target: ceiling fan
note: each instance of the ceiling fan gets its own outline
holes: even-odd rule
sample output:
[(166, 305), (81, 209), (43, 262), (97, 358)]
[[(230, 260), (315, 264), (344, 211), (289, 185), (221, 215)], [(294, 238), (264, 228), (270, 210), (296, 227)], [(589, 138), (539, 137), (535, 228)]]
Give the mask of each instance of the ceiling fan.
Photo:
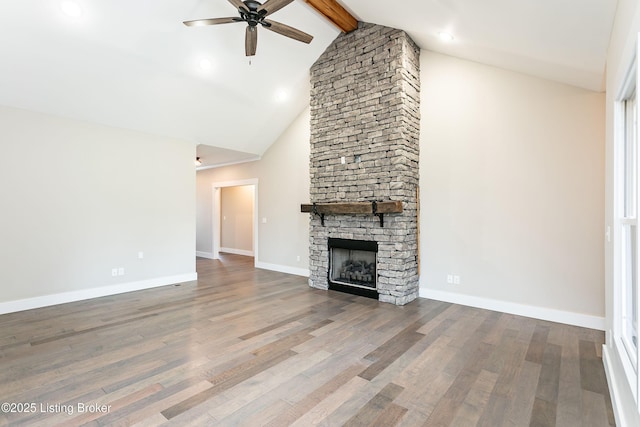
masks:
[(275, 12), (290, 4), (294, 0), (268, 0), (263, 4), (257, 1), (251, 0), (227, 0), (236, 7), (240, 15), (239, 17), (234, 17), (203, 19), (188, 21), (183, 22), (188, 26), (201, 26), (222, 24), (238, 22), (245, 22), (248, 24), (246, 29), (245, 40), (245, 50), (246, 56), (255, 56), (257, 47), (257, 27), (260, 25), (269, 30), (285, 36), (309, 44), (314, 37), (297, 29), (281, 23), (267, 19), (265, 18)]

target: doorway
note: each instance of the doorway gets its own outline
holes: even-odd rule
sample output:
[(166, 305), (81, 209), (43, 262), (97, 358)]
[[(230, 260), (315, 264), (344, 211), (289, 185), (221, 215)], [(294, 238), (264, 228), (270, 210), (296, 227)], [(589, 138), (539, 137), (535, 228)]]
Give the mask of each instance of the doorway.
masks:
[[(253, 179), (213, 183), (212, 229), (213, 233), (213, 259), (220, 259), (219, 252), (235, 253), (241, 255), (254, 256), (254, 264), (258, 258), (258, 179)], [(247, 203), (246, 198), (251, 198)]]

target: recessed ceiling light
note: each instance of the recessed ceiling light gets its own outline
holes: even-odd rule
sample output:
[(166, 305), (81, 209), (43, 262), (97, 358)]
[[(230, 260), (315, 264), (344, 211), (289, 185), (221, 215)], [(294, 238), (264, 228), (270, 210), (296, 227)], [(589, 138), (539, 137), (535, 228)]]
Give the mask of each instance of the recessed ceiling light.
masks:
[(205, 58), (203, 59), (201, 59), (199, 63), (199, 66), (201, 70), (206, 71), (210, 70), (212, 68), (212, 64), (210, 60)]
[(275, 97), (276, 101), (280, 102), (284, 102), (288, 97), (288, 95), (286, 91), (284, 90), (280, 90), (276, 92)]
[(450, 42), (454, 40), (454, 36), (449, 33), (445, 32), (439, 32), (438, 35), (439, 39), (444, 42)]
[(61, 9), (65, 15), (74, 18), (78, 18), (82, 16), (83, 12), (82, 8), (80, 6), (76, 1), (69, 0), (61, 2)]

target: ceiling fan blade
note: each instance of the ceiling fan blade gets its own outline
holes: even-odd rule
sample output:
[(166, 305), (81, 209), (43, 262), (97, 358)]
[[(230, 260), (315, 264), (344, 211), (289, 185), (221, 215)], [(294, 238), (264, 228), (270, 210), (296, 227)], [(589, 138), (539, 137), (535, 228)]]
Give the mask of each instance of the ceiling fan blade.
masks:
[(264, 28), (288, 37), (308, 44), (312, 41), (313, 37), (310, 35), (297, 29), (284, 24), (278, 22), (265, 19), (264, 22), (269, 25), (264, 25)]
[(241, 18), (235, 17), (229, 17), (225, 18), (218, 18), (204, 19), (188, 21), (183, 21), (184, 25), (189, 26), (200, 26), (213, 25), (230, 23), (237, 22), (242, 22)]
[(284, 7), (293, 2), (293, 0), (268, 0), (257, 9), (260, 14), (264, 9), (267, 13), (263, 16), (267, 16), (279, 10)]
[(241, 8), (242, 8), (246, 9), (246, 5), (244, 4), (242, 0), (228, 0), (236, 9), (237, 10)]
[(246, 56), (253, 56), (256, 54), (257, 46), (257, 27), (250, 26), (248, 25), (246, 29), (245, 48)]

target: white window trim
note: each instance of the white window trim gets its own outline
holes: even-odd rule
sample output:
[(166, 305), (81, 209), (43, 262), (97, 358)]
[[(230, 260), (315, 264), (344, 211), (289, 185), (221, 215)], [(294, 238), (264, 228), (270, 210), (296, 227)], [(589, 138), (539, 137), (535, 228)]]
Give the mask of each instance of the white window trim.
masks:
[[(625, 110), (625, 101), (636, 92), (636, 102), (638, 102), (638, 96), (640, 88), (637, 63), (639, 55), (635, 55), (625, 77), (624, 82), (617, 95), (614, 111), (614, 202), (613, 213), (614, 217), (613, 232), (613, 259), (614, 263), (613, 276), (613, 340), (623, 367), (625, 375), (633, 394), (637, 408), (640, 409), (640, 402), (638, 397), (640, 393), (640, 346), (635, 347), (635, 355), (630, 355), (629, 348), (633, 349), (623, 335), (623, 303), (622, 274), (623, 256), (621, 248), (622, 241), (622, 229), (624, 224), (638, 225), (637, 214), (635, 219), (623, 219), (624, 214), (621, 201), (625, 197), (623, 181), (624, 182), (625, 160), (624, 141), (626, 133)], [(638, 185), (636, 191), (640, 191), (640, 185)], [(640, 109), (636, 109), (637, 116)], [(636, 167), (640, 167), (639, 161)], [(635, 356), (635, 361), (631, 358)]]

